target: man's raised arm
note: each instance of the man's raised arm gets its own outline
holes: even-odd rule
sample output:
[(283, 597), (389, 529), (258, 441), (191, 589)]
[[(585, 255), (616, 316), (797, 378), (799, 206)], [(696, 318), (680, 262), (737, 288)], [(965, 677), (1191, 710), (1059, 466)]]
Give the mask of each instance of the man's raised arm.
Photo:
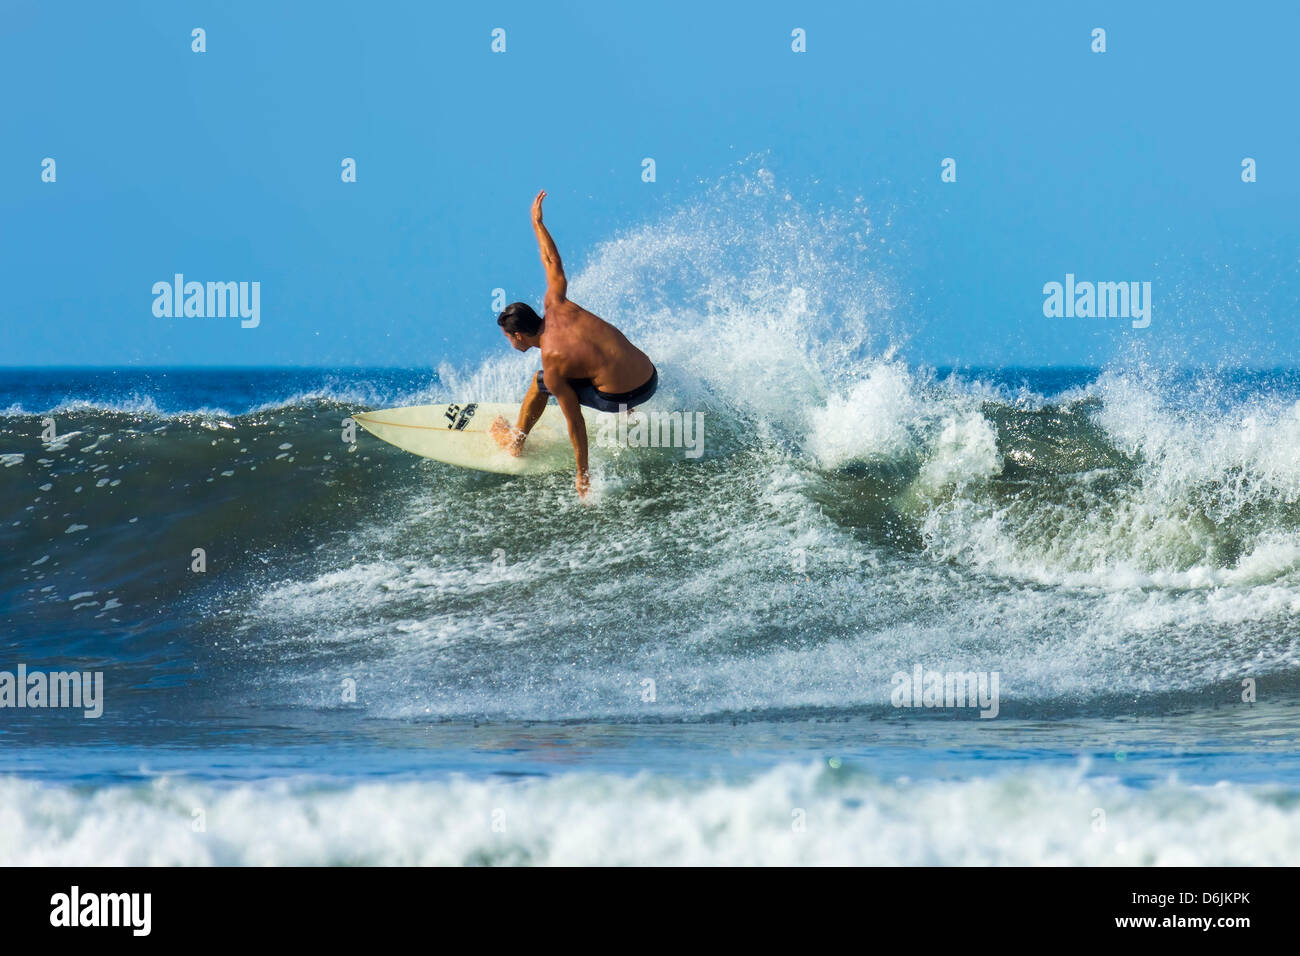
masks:
[(567, 282), (560, 257), (554, 241), (543, 223), (542, 204), (547, 193), (543, 190), (537, 194), (532, 207), (532, 218), (548, 283), (546, 299), (562, 301), (566, 298)]

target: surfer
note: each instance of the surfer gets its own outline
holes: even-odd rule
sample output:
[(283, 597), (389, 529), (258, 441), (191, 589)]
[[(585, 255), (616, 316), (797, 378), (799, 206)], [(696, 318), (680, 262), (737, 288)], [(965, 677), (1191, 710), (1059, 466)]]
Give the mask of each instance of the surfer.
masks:
[(577, 469), (575, 485), (581, 497), (589, 490), (587, 432), (580, 405), (611, 413), (632, 409), (648, 400), (658, 388), (657, 371), (648, 357), (628, 341), (618, 329), (566, 298), (567, 282), (556, 245), (543, 222), (542, 206), (546, 191), (537, 194), (532, 206), (532, 219), (548, 281), (542, 317), (524, 302), (513, 302), (502, 311), (497, 320), (509, 342), (519, 351), (540, 348), (542, 367), (533, 377), (514, 427), (499, 415), (489, 428), (497, 442), (518, 456), (528, 434), (544, 410), (550, 396), (555, 397), (565, 417), (575, 453)]

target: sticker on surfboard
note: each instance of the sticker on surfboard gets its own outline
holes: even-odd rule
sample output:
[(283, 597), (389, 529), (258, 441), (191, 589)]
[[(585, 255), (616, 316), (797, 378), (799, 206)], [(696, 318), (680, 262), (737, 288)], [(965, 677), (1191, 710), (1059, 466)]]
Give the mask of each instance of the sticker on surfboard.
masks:
[(463, 406), (455, 404), (448, 405), (444, 417), (448, 419), (448, 428), (453, 428), (458, 431), (463, 431), (471, 418), (473, 417), (478, 406), (476, 402)]

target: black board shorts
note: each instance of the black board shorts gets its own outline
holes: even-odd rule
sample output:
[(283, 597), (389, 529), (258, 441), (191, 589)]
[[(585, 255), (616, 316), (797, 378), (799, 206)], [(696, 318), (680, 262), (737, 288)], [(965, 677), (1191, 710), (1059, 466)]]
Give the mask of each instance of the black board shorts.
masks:
[[(618, 413), (621, 407), (634, 408), (644, 403), (656, 392), (658, 383), (657, 369), (652, 367), (652, 375), (644, 384), (628, 392), (615, 394), (603, 392), (595, 388), (591, 379), (567, 379), (569, 385), (574, 389), (580, 404), (603, 412)], [(548, 396), (552, 394), (545, 384), (543, 370), (539, 369), (535, 377), (536, 385), (541, 393)]]

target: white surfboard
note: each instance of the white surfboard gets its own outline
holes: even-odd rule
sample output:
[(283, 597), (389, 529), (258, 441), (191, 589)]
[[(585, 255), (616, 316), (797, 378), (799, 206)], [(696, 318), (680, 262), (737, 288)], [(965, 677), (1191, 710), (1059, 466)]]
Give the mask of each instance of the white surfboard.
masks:
[[(455, 403), (404, 407), (353, 414), (352, 418), (373, 435), (397, 447), (421, 456), (465, 468), (512, 475), (538, 474), (569, 470), (575, 467), (574, 455), (563, 414), (557, 405), (548, 405), (527, 438), (520, 455), (516, 456), (501, 447), (489, 433), (489, 428), (496, 416), (502, 416), (512, 427), (518, 419), (520, 405), (505, 403)], [(600, 413), (584, 407), (582, 411), (588, 428), (589, 444), (593, 452)]]

